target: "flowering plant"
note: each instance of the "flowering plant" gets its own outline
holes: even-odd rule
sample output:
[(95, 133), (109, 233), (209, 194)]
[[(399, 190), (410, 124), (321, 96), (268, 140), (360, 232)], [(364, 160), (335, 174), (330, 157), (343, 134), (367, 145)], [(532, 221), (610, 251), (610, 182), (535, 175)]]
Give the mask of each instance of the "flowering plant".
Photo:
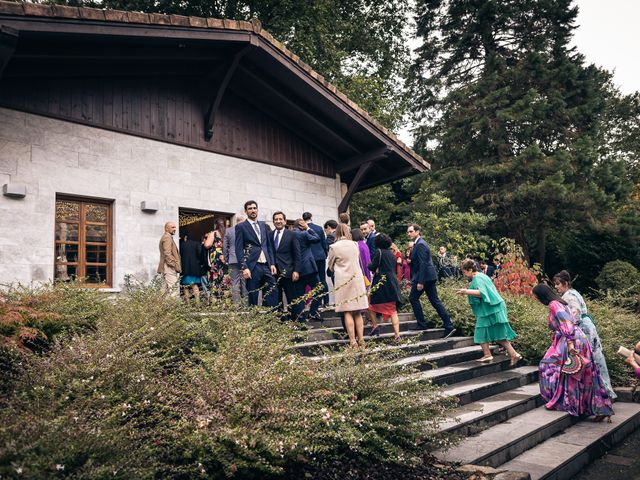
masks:
[(494, 283), (498, 291), (502, 292), (506, 292), (517, 295), (526, 295), (531, 296), (533, 287), (538, 283), (539, 279), (542, 275), (542, 269), (539, 264), (535, 264), (531, 267), (525, 257), (522, 247), (515, 242), (515, 240), (507, 238), (502, 238), (496, 242), (494, 257), (501, 262), (494, 275)]

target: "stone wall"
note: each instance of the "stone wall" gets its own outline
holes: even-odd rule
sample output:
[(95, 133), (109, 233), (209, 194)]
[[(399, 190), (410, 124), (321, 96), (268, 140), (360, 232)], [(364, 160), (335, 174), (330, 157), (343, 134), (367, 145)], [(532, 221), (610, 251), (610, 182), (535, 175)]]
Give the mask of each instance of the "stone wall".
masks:
[[(114, 203), (113, 239), (114, 269), (114, 288), (120, 287), (126, 274), (131, 274), (142, 281), (149, 281), (154, 274), (158, 258), (158, 241), (166, 221), (178, 221), (178, 208), (191, 208), (232, 213), (240, 212), (245, 201), (252, 198), (259, 203), (261, 220), (270, 220), (273, 211), (283, 210), (289, 218), (299, 217), (303, 211), (311, 211), (317, 224), (336, 217), (342, 187), (338, 178), (330, 178), (90, 127), (7, 109), (0, 108), (0, 186), (9, 182), (27, 184), (27, 197), (20, 199), (0, 196), (0, 284), (41, 282), (52, 279), (54, 252), (54, 211), (56, 194), (62, 194), (111, 199)], [(161, 209), (151, 214), (140, 211), (140, 203), (144, 200), (160, 201)]]

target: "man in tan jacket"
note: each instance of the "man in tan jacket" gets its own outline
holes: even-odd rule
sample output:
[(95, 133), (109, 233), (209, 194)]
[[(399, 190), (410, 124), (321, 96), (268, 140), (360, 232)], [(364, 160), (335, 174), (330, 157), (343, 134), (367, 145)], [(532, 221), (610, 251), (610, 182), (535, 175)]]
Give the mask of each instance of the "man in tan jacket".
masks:
[(167, 222), (164, 227), (164, 233), (161, 238), (159, 243), (160, 257), (157, 273), (161, 274), (164, 280), (163, 289), (163, 293), (169, 293), (174, 296), (178, 296), (178, 292), (176, 285), (181, 268), (181, 258), (173, 238), (176, 231), (176, 225), (172, 222)]

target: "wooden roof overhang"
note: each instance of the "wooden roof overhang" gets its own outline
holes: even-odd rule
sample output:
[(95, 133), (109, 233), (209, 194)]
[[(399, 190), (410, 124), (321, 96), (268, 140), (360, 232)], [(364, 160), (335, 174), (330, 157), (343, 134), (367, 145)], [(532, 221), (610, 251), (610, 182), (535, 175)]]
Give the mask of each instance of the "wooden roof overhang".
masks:
[(248, 22), (35, 4), (0, 1), (0, 77), (160, 76), (199, 78), (193, 88), (202, 89), (206, 102), (204, 120), (207, 140), (213, 136), (214, 119), (225, 92), (230, 90), (269, 114), (333, 161), (336, 170), (350, 187), (339, 209), (345, 211), (352, 193), (428, 170), (429, 164), (358, 106), (264, 30), (258, 21)]

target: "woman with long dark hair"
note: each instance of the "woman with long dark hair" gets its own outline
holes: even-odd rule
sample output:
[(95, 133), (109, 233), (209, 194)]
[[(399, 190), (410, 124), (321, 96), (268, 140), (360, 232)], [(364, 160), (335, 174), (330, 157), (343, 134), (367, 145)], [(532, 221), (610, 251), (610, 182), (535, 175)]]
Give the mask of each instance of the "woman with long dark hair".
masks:
[(598, 367), (602, 382), (610, 397), (613, 401), (617, 396), (613, 390), (600, 338), (593, 319), (589, 314), (585, 301), (578, 291), (573, 288), (570, 274), (565, 269), (554, 275), (553, 280), (556, 290), (566, 302), (573, 315), (578, 325), (588, 337), (590, 342), (594, 361)]
[(595, 421), (601, 421), (607, 417), (609, 421), (613, 412), (611, 400), (601, 380), (597, 365), (593, 360), (591, 345), (587, 336), (578, 325), (565, 301), (548, 286), (544, 284), (539, 284), (533, 288), (533, 295), (544, 305), (549, 307), (548, 326), (554, 332), (552, 342), (539, 365), (541, 394), (546, 402), (545, 407), (551, 410), (562, 410), (573, 416), (595, 416)]

